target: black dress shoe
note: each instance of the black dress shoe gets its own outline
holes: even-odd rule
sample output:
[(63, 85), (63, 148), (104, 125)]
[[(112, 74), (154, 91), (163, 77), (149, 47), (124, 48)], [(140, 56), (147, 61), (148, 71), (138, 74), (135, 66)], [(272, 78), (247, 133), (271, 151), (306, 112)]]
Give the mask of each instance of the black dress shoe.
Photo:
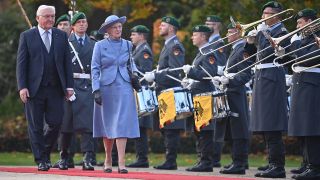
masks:
[(296, 174), (300, 174), (304, 172), (307, 168), (308, 167), (304, 165), (300, 167), (299, 168), (290, 170), (291, 173)]
[(75, 168), (75, 166), (73, 158), (68, 158), (67, 161), (68, 168)]
[(308, 168), (302, 173), (297, 175), (292, 176), (293, 179), (300, 180), (319, 180), (320, 178), (320, 170), (316, 169)]
[(47, 160), (46, 163), (46, 164), (50, 170), (51, 166), (52, 167), (51, 161), (49, 160)]
[(265, 171), (261, 172), (255, 174), (255, 177), (274, 178), (285, 178), (286, 176), (285, 169), (283, 167), (271, 166), (270, 167), (270, 168)]
[(166, 162), (163, 163), (163, 164), (156, 166), (154, 166), (155, 169), (164, 170), (177, 170), (177, 164), (175, 163), (170, 163), (166, 161)]
[(104, 167), (103, 172), (108, 173), (112, 173), (112, 169), (110, 168), (105, 168)]
[[(229, 168), (234, 164), (233, 163), (223, 166), (224, 169), (228, 169)], [(246, 170), (249, 169), (249, 165), (247, 164), (245, 164), (245, 168)]]
[(221, 174), (245, 174), (245, 168), (244, 166), (232, 164), (232, 165), (228, 167), (230, 168), (225, 168), (221, 170), (220, 171)]
[(126, 167), (135, 168), (149, 168), (149, 164), (146, 160), (145, 162), (139, 161), (135, 161), (137, 162), (134, 162), (130, 164), (126, 165)]
[(258, 167), (257, 170), (262, 171), (267, 171), (265, 170), (269, 169), (269, 164), (267, 165)]
[(65, 159), (61, 159), (58, 164), (58, 168), (61, 170), (68, 170), (67, 160)]
[(194, 166), (186, 169), (186, 171), (197, 172), (213, 172), (213, 168), (212, 168), (211, 164), (208, 164), (200, 162), (198, 163)]
[(82, 166), (82, 170), (87, 171), (94, 171), (94, 166), (90, 163), (92, 162), (86, 162), (84, 161)]
[(40, 162), (38, 165), (38, 171), (48, 171), (49, 169), (49, 168), (45, 162)]
[(123, 174), (127, 174), (128, 172), (128, 170), (126, 169), (119, 169), (118, 167), (118, 173)]
[(212, 165), (212, 167), (218, 168), (221, 167), (221, 163), (219, 162), (213, 162)]

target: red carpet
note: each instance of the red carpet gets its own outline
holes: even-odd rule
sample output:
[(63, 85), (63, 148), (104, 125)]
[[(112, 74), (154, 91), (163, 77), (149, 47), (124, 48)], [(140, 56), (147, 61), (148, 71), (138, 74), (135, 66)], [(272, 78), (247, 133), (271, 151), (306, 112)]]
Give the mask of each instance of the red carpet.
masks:
[(65, 175), (70, 176), (78, 176), (95, 177), (118, 178), (127, 178), (136, 179), (157, 180), (165, 180), (163, 179), (172, 180), (234, 180), (238, 179), (245, 180), (252, 180), (249, 178), (240, 178), (242, 177), (236, 178), (223, 177), (215, 176), (203, 176), (185, 175), (163, 174), (154, 173), (146, 172), (130, 172), (127, 174), (118, 174), (118, 173), (114, 171), (113, 173), (103, 173), (101, 169), (94, 171), (83, 171), (80, 169), (70, 169), (65, 171), (56, 169), (51, 169), (47, 172), (43, 172), (37, 171), (36, 167), (0, 167), (0, 171), (6, 172), (23, 173), (47, 174)]

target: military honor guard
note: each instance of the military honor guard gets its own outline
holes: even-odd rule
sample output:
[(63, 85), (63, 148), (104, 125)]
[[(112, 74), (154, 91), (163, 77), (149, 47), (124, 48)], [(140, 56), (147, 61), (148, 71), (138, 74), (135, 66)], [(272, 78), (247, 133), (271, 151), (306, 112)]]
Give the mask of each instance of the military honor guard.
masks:
[[(224, 85), (227, 90), (226, 91), (228, 103), (230, 107), (230, 111), (232, 112), (228, 118), (223, 120), (216, 123), (216, 134), (222, 134), (218, 136), (224, 137), (227, 132), (230, 131), (232, 144), (232, 150), (231, 155), (232, 159), (232, 163), (221, 170), (220, 173), (225, 174), (245, 174), (245, 169), (248, 168), (249, 135), (249, 124), (248, 105), (246, 92), (246, 88), (245, 84), (251, 79), (251, 70), (249, 69), (245, 71), (236, 75), (232, 78), (229, 79), (228, 77), (224, 76), (219, 77), (219, 81)], [(232, 43), (232, 47), (230, 55), (226, 64), (226, 70), (228, 74), (236, 73), (250, 65), (248, 61), (242, 63), (229, 69), (232, 66), (238, 63), (243, 60), (244, 56), (244, 52), (245, 40), (241, 40), (241, 32), (235, 27), (230, 23), (227, 28), (228, 30), (227, 36), (228, 38), (228, 42)]]
[(61, 130), (61, 137), (60, 146), (61, 150), (60, 155), (60, 160), (58, 166), (61, 170), (68, 169), (67, 158), (68, 160), (68, 149), (70, 146), (71, 140), (74, 133), (79, 133), (81, 136), (81, 151), (83, 154), (83, 159), (82, 170), (95, 170), (92, 162), (94, 158), (94, 141), (92, 133), (93, 129), (93, 108), (94, 98), (92, 93), (91, 80), (91, 62), (93, 50), (95, 43), (86, 33), (88, 26), (87, 18), (83, 12), (79, 12), (74, 15), (71, 21), (72, 28), (74, 33), (70, 35), (69, 40), (70, 50), (73, 54), (73, 58), (69, 60), (72, 61), (72, 67), (74, 82), (75, 95), (66, 102), (65, 101), (64, 109), (65, 113)]
[[(175, 68), (182, 67), (185, 62), (185, 50), (183, 46), (176, 35), (177, 30), (180, 26), (176, 18), (169, 16), (163, 17), (160, 26), (160, 36), (164, 37), (165, 41), (164, 47), (161, 51), (159, 58), (158, 66), (157, 70), (163, 70), (167, 68)], [(164, 126), (161, 130), (162, 134), (164, 137), (164, 141), (166, 152), (166, 159), (164, 163), (153, 168), (157, 169), (173, 170), (177, 169), (177, 165), (176, 161), (180, 138), (180, 132), (185, 129), (185, 120), (178, 120), (180, 121), (175, 121), (168, 125)], [(161, 91), (170, 88), (176, 87), (180, 87), (180, 82), (179, 82), (168, 77), (167, 74), (176, 78), (181, 79), (181, 72), (177, 71), (173, 72), (166, 71), (162, 71), (159, 73), (147, 72), (144, 77), (146, 81), (151, 82), (156, 81), (156, 92), (158, 96)], [(159, 116), (154, 116), (156, 122), (159, 122)]]
[[(143, 73), (152, 71), (153, 59), (153, 54), (151, 49), (147, 41), (150, 30), (146, 26), (142, 25), (137, 25), (131, 29), (131, 40), (135, 48), (132, 54), (135, 64), (138, 70)], [(140, 137), (135, 139), (136, 161), (125, 166), (129, 167), (149, 168), (148, 153), (148, 139), (147, 130), (153, 127), (152, 115), (144, 116), (139, 118), (139, 123)], [(143, 86), (148, 86), (148, 81), (142, 81), (141, 84)]]
[[(183, 87), (190, 86), (190, 89), (193, 95), (198, 95), (204, 93), (209, 93), (215, 90), (214, 86), (209, 79), (204, 79), (204, 77), (208, 77), (209, 72), (211, 76), (215, 76), (217, 73), (217, 69), (216, 58), (213, 53), (206, 55), (202, 55), (199, 51), (193, 61), (192, 65), (184, 65), (183, 69), (185, 73), (188, 78), (192, 79), (192, 82), (185, 78), (182, 82)], [(186, 169), (186, 171), (201, 172), (213, 172), (212, 164), (213, 144), (213, 131), (214, 127), (210, 124), (203, 124), (207, 126), (197, 130), (195, 123), (197, 121), (205, 115), (200, 112), (206, 110), (201, 107), (201, 103), (199, 101), (199, 107), (194, 105), (197, 109), (198, 116), (192, 118), (194, 126), (194, 133), (196, 137), (196, 149), (198, 156), (198, 162), (192, 167)], [(207, 44), (212, 31), (208, 26), (202, 25), (198, 25), (192, 28), (193, 33), (191, 38), (193, 43), (196, 47), (200, 48)], [(208, 120), (212, 119), (210, 116)]]
[[(223, 70), (225, 65), (227, 61), (227, 53), (225, 48), (220, 48), (224, 45), (224, 41), (221, 39), (220, 32), (222, 29), (222, 18), (217, 15), (210, 15), (206, 17), (205, 25), (206, 25), (210, 28), (211, 28), (212, 32), (209, 39), (209, 43), (212, 43), (212, 46), (209, 47), (213, 49), (218, 49), (215, 54), (216, 58), (216, 62), (218, 67), (218, 75), (223, 75)], [(218, 138), (214, 138), (213, 141), (214, 141), (213, 160), (213, 167), (221, 167), (221, 163), (220, 163), (223, 146), (224, 143), (216, 140)]]
[[(285, 163), (285, 150), (284, 143), (282, 139), (282, 133), (287, 131), (288, 116), (285, 75), (285, 70), (281, 67), (277, 67), (272, 63), (275, 58), (275, 50), (270, 45), (269, 40), (265, 37), (264, 33), (268, 33), (273, 38), (279, 37), (287, 34), (287, 30), (282, 23), (280, 17), (276, 16), (265, 21), (265, 24), (259, 24), (257, 28), (258, 33), (255, 38), (258, 53), (257, 57), (257, 61), (261, 60), (265, 58), (262, 62), (255, 67), (256, 71), (255, 71), (253, 91), (252, 114), (252, 119), (250, 122), (249, 129), (253, 132), (261, 134), (264, 136), (268, 150), (269, 156), (268, 155), (269, 164), (267, 169), (254, 175), (257, 177), (274, 178), (284, 178), (286, 175), (284, 167)], [(262, 11), (262, 19), (266, 18), (282, 11), (282, 7), (278, 2), (270, 1), (263, 6)], [(288, 44), (287, 41), (283, 41), (280, 45), (284, 47)], [(271, 47), (266, 50), (262, 51), (261, 50), (269, 46)], [(250, 49), (248, 44), (246, 48)]]
[(66, 14), (61, 15), (58, 19), (57, 19), (55, 24), (56, 28), (61, 30), (67, 33), (69, 38), (72, 29), (71, 28), (70, 17)]
[[(320, 116), (319, 108), (320, 102), (320, 68), (311, 68), (304, 70), (302, 70), (320, 63), (320, 58), (315, 59), (301, 63), (294, 69), (301, 72), (293, 72), (291, 91), (291, 110), (289, 116), (288, 135), (297, 137), (303, 141), (304, 160), (306, 160), (305, 165), (300, 168), (296, 173), (300, 173), (291, 178), (300, 180), (313, 179), (320, 179), (320, 128), (319, 124)], [(319, 49), (319, 45), (316, 44), (314, 34), (319, 38), (320, 34), (319, 29), (313, 29), (310, 31), (301, 30), (300, 35), (294, 35), (291, 39), (291, 44), (290, 49), (294, 50), (301, 49), (294, 53), (298, 58), (297, 62), (320, 55)], [(299, 11), (295, 17), (297, 24), (297, 28), (303, 27), (317, 18), (317, 14), (315, 10), (311, 9), (304, 9)], [(300, 57), (307, 54), (310, 54), (301, 59)], [(319, 26), (319, 21), (317, 25)], [(310, 46), (313, 42), (314, 44)]]

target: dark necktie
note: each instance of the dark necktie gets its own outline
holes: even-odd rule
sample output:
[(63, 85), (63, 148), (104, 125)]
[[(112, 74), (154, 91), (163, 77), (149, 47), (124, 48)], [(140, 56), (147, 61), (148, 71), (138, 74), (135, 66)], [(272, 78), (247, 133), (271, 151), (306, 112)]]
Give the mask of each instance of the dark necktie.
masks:
[(79, 38), (79, 41), (80, 47), (83, 47), (83, 39), (81, 38)]

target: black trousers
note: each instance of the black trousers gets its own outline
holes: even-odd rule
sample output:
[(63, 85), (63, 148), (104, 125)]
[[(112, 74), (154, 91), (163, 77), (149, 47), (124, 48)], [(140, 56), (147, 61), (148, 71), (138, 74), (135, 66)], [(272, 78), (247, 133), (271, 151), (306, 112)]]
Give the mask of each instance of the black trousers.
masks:
[[(52, 86), (45, 86), (47, 87), (40, 86), (37, 94), (33, 97), (28, 99), (25, 105), (25, 113), (27, 118), (28, 124), (28, 133), (30, 141), (32, 151), (36, 162), (38, 163), (50, 160), (50, 155), (51, 151), (57, 140), (57, 139), (62, 121), (63, 113), (63, 107), (64, 95), (60, 87)], [(44, 131), (44, 122), (46, 122), (47, 126)]]
[(284, 167), (285, 163), (285, 147), (282, 138), (282, 132), (280, 131), (268, 131), (263, 133), (265, 139), (269, 154), (269, 164), (271, 164), (280, 167)]
[(199, 132), (195, 131), (196, 141), (196, 149), (198, 156), (199, 162), (203, 163), (201, 164), (206, 164), (209, 166), (213, 165), (212, 164), (212, 156), (214, 147), (213, 138), (213, 131), (209, 130), (207, 131), (201, 131)]
[(178, 129), (162, 129), (161, 132), (164, 138), (164, 142), (166, 153), (166, 162), (175, 164), (176, 162), (177, 154), (180, 142), (180, 130)]
[(139, 138), (135, 138), (135, 144), (136, 154), (136, 158), (138, 162), (148, 162), (148, 143), (147, 128), (143, 127), (140, 127), (140, 136)]
[(247, 139), (233, 139), (232, 142), (232, 158), (233, 164), (237, 165), (246, 166), (248, 163), (248, 158), (249, 144), (249, 140)]
[(320, 169), (320, 153), (319, 155), (320, 149), (320, 136), (305, 136), (304, 139), (304, 150), (306, 154), (306, 159), (308, 164), (314, 168)]

